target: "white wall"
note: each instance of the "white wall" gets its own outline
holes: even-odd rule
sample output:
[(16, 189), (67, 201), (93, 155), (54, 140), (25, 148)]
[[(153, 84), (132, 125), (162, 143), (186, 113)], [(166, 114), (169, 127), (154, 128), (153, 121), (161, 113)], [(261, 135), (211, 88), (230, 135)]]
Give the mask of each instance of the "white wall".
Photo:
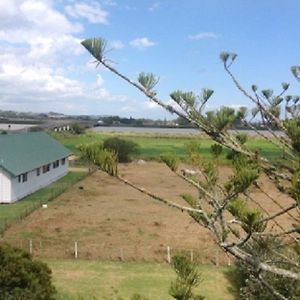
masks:
[(46, 173), (43, 173), (43, 169), (41, 165), (40, 170), (40, 174), (38, 177), (36, 169), (35, 169), (27, 173), (27, 181), (22, 183), (22, 177), (20, 182), (18, 181), (18, 177), (11, 177), (11, 195), (10, 202), (13, 202), (24, 197), (29, 194), (34, 192), (41, 188), (46, 186), (64, 176), (68, 173), (68, 160), (66, 157), (64, 166), (61, 164), (61, 160), (59, 160), (59, 167), (53, 169), (53, 163), (50, 164), (50, 171)]
[(11, 199), (11, 181), (10, 174), (8, 173), (4, 170), (0, 168), (0, 203), (9, 203)]

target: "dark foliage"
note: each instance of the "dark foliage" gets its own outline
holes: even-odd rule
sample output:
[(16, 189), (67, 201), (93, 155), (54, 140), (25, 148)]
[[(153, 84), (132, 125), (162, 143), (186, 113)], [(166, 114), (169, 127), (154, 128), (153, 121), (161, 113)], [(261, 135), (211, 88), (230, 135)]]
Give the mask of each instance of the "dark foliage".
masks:
[(11, 300), (15, 299), (26, 300), (53, 300), (56, 292), (54, 287), (51, 282), (51, 271), (46, 264), (32, 259), (31, 255), (19, 249), (6, 245), (2, 245), (0, 248), (0, 300)]
[(83, 134), (85, 131), (84, 127), (81, 125), (77, 123), (75, 123), (71, 125), (71, 132), (75, 134)]
[(220, 156), (223, 150), (223, 147), (221, 145), (217, 144), (213, 144), (213, 146), (212, 144), (210, 150), (214, 157), (217, 158)]
[(137, 154), (139, 150), (138, 145), (132, 141), (126, 140), (117, 137), (113, 137), (105, 140), (103, 144), (103, 148), (114, 152), (117, 154), (118, 160), (120, 162), (127, 162), (131, 161), (131, 157), (133, 154)]

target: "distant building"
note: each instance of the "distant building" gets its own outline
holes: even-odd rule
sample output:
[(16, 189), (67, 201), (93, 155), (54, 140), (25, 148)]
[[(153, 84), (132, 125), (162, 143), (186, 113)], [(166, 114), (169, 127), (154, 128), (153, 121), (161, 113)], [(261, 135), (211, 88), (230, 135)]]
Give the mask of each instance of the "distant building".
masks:
[(36, 191), (41, 188), (46, 186), (64, 176), (68, 173), (68, 157), (72, 153), (54, 139), (44, 132), (32, 132), (30, 133), (0, 135), (0, 203), (12, 203)]

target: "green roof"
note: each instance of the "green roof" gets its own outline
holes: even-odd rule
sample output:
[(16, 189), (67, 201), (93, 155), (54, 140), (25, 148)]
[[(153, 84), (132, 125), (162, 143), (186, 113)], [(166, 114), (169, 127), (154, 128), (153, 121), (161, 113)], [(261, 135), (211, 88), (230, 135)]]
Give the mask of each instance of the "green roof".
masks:
[(35, 169), (41, 166), (69, 156), (71, 152), (57, 141), (44, 132), (31, 132), (33, 133), (11, 134), (4, 134), (0, 135), (0, 168), (4, 169), (13, 175), (16, 176)]

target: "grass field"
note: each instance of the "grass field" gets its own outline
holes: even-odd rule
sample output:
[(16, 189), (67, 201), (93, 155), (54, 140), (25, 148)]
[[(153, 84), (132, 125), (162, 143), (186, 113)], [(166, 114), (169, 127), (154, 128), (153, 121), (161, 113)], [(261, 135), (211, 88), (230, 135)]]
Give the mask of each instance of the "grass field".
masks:
[[(140, 294), (146, 297), (150, 300), (169, 300), (174, 299), (168, 295), (169, 284), (175, 277), (175, 273), (169, 265), (165, 264), (133, 263), (112, 262), (61, 260), (46, 260), (53, 272), (54, 283), (58, 291), (58, 300), (73, 300), (82, 295), (84, 300), (92, 300), (94, 295), (100, 299), (117, 299), (117, 295), (129, 300), (135, 294)], [(202, 281), (197, 290), (200, 294), (204, 295), (206, 300), (230, 300), (234, 299), (233, 295), (229, 292), (230, 286), (225, 274), (227, 268), (219, 268), (211, 266), (201, 265), (199, 268), (202, 275)]]
[[(38, 209), (24, 219), (10, 227), (3, 233), (3, 239), (14, 244), (21, 245), (28, 250), (28, 239), (33, 240), (33, 254), (45, 258), (53, 271), (54, 282), (58, 290), (58, 300), (71, 300), (83, 294), (85, 300), (92, 300), (93, 295), (103, 299), (117, 299), (117, 294), (125, 299), (130, 299), (133, 294), (138, 293), (152, 299), (172, 299), (168, 294), (169, 283), (175, 275), (173, 270), (166, 264), (152, 263), (165, 261), (167, 245), (171, 247), (173, 256), (176, 249), (183, 250), (199, 249), (199, 262), (211, 263), (215, 261), (216, 247), (209, 232), (195, 223), (189, 216), (152, 200), (104, 173), (99, 171), (91, 175), (62, 194), (49, 204), (47, 209)], [(152, 191), (156, 194), (181, 204), (180, 193), (187, 191), (196, 197), (197, 191), (171, 172), (165, 165), (154, 161), (143, 164), (135, 162), (128, 164), (120, 164), (119, 169), (120, 174), (136, 184)], [(173, 152), (184, 158), (186, 153), (185, 146), (190, 141), (199, 140), (202, 154), (204, 158), (212, 157), (209, 151), (212, 142), (204, 137), (193, 137), (126, 135), (122, 134), (123, 138), (132, 140), (139, 144), (141, 151), (137, 158), (152, 159), (165, 152)], [(35, 208), (53, 198), (56, 190), (62, 192), (61, 186), (69, 186), (84, 177), (86, 173), (78, 172), (71, 172), (62, 181), (39, 191), (21, 201), (9, 206), (3, 205), (0, 211), (0, 226), (21, 219)], [(204, 276), (199, 291), (209, 300), (233, 300), (233, 296), (229, 291), (230, 285), (224, 273), (227, 269), (223, 267), (218, 268), (210, 264), (198, 266)], [(77, 155), (77, 145), (104, 140), (113, 134), (88, 133), (83, 135), (55, 134), (56, 138)], [(279, 159), (282, 154), (277, 148), (261, 139), (254, 137), (247, 143), (252, 150), (258, 150), (271, 159)], [(288, 203), (289, 199), (282, 197), (264, 176), (259, 182), (281, 203)], [(265, 208), (273, 214), (277, 212), (277, 207), (265, 196), (254, 192), (256, 197), (260, 197)], [(79, 242), (79, 258), (88, 260), (70, 260), (74, 255), (74, 240)], [(228, 260), (224, 253), (219, 255), (220, 263), (225, 265)], [(222, 176), (228, 176), (229, 166), (222, 166)], [(125, 262), (116, 262), (121, 259), (120, 248), (124, 252)], [(291, 222), (286, 216), (282, 216), (282, 224)]]
[[(216, 252), (214, 243), (208, 230), (199, 225), (186, 214), (155, 201), (103, 172), (97, 171), (49, 203), (47, 209), (38, 209), (24, 219), (6, 230), (3, 237), (7, 241), (17, 246), (22, 244), (24, 249), (28, 250), (28, 239), (32, 239), (34, 254), (41, 257), (56, 258), (74, 258), (74, 242), (78, 241), (79, 258), (84, 259), (120, 260), (120, 253), (122, 248), (124, 260), (131, 261), (165, 262), (167, 245), (171, 247), (172, 255), (184, 250), (189, 251), (193, 249), (195, 258), (201, 262), (212, 263), (215, 259)], [(189, 184), (184, 181), (174, 174), (163, 164), (155, 162), (150, 162), (145, 165), (140, 165), (136, 163), (119, 165), (119, 170), (126, 178), (162, 196), (179, 203), (185, 204), (179, 195), (188, 188), (193, 195), (197, 195), (197, 191), (190, 188)], [(220, 263), (227, 263), (227, 258), (220, 253)]]
[[(79, 155), (78, 145), (87, 143), (100, 142), (110, 137), (115, 136), (121, 137), (136, 142), (140, 148), (140, 153), (134, 158), (153, 159), (158, 158), (160, 154), (172, 152), (182, 158), (186, 155), (186, 145), (192, 141), (197, 141), (200, 145), (201, 154), (202, 154), (204, 158), (212, 158), (210, 151), (210, 147), (214, 142), (205, 136), (203, 135), (176, 136), (172, 135), (146, 134), (122, 133), (97, 133), (90, 132), (80, 135), (74, 135), (67, 133), (54, 133), (54, 137), (71, 150), (75, 155)], [(278, 159), (282, 157), (282, 151), (271, 143), (259, 137), (250, 137), (247, 146), (254, 151), (258, 151), (264, 156), (272, 160)], [(221, 159), (225, 158), (229, 150), (224, 150)]]
[(75, 172), (70, 172), (64, 177), (52, 184), (34, 193), (15, 203), (11, 204), (5, 204), (1, 205), (0, 214), (0, 233), (8, 226), (17, 220), (22, 219), (42, 204), (44, 204), (53, 199), (65, 191), (69, 187), (85, 177), (87, 173), (86, 171), (77, 171)]

